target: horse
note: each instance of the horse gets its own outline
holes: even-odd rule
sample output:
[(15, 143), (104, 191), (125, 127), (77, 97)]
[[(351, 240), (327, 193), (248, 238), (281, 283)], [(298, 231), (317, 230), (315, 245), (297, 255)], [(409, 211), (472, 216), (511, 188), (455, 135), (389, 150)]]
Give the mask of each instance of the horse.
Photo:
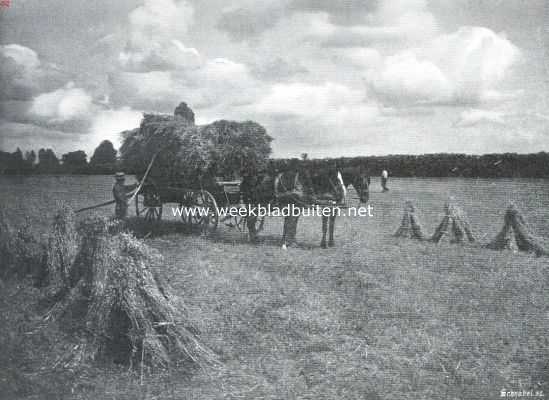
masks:
[[(335, 245), (334, 238), (335, 223), (339, 208), (345, 205), (349, 187), (351, 184), (357, 193), (361, 203), (365, 203), (369, 201), (369, 190), (370, 178), (362, 168), (358, 168), (348, 167), (339, 169), (336, 167), (328, 167), (326, 168), (316, 168), (310, 172), (311, 176), (311, 182), (316, 204), (322, 205), (329, 208), (328, 216), (322, 213), (322, 231), (321, 248), (333, 247)], [(326, 240), (327, 233), (329, 234), (327, 243)]]
[[(322, 221), (322, 231), (321, 248), (334, 247), (334, 233), (337, 208), (344, 205), (348, 187), (352, 184), (358, 195), (361, 203), (369, 201), (369, 189), (370, 179), (362, 168), (345, 168), (339, 169), (332, 167), (321, 167), (319, 168), (303, 168), (280, 172), (274, 180), (274, 201), (279, 207), (292, 206), (303, 209), (310, 208), (314, 206), (328, 207), (331, 212), (327, 213), (321, 213)], [(281, 247), (286, 248), (288, 243), (288, 238), (294, 243), (297, 226), (298, 216), (285, 216)], [(328, 242), (326, 240), (327, 233), (329, 233)]]
[(369, 188), (371, 181), (370, 177), (366, 171), (363, 167), (345, 167), (337, 170), (341, 175), (344, 184), (347, 190), (351, 184), (356, 191), (359, 198), (360, 203), (367, 203), (369, 200)]

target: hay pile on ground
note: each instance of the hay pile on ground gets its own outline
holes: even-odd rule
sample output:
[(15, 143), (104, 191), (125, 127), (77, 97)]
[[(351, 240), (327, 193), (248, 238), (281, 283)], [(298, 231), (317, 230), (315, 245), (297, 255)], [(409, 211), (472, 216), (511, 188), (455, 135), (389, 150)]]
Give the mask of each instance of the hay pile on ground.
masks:
[(51, 293), (56, 296), (61, 295), (64, 290), (72, 286), (73, 275), (71, 276), (73, 264), (77, 254), (79, 245), (79, 238), (76, 228), (76, 218), (74, 212), (70, 207), (62, 206), (55, 215), (50, 236), (49, 235), (46, 258), (46, 265), (48, 281), (48, 285)]
[(400, 227), (398, 229), (393, 236), (400, 237), (410, 238), (422, 240), (426, 237), (423, 232), (421, 224), (415, 212), (415, 207), (411, 201), (406, 201), (405, 203), (404, 212)]
[(31, 221), (26, 221), (26, 223), (16, 228), (11, 225), (3, 210), (0, 210), (0, 278), (3, 279), (14, 277), (22, 278), (28, 276), (32, 277), (36, 281), (43, 279), (44, 274), (45, 252), (44, 246), (40, 243), (38, 239), (33, 235)]
[(264, 167), (271, 152), (271, 138), (262, 126), (252, 121), (240, 122), (221, 120), (208, 125), (198, 126), (194, 124), (194, 114), (183, 102), (176, 110), (176, 115), (159, 115), (145, 114), (139, 128), (122, 133), (123, 141), (120, 152), (124, 167), (139, 174), (144, 172), (153, 156), (158, 153), (149, 176), (156, 181), (163, 180), (188, 185), (196, 184), (204, 177), (224, 176), (228, 173), (238, 173), (244, 168), (257, 170)]
[[(63, 326), (70, 325), (85, 332), (86, 344), (83, 359), (108, 360), (131, 365), (146, 365), (156, 368), (164, 368), (178, 363), (190, 368), (213, 363), (213, 354), (203, 346), (186, 322), (182, 305), (178, 299), (170, 294), (167, 288), (153, 272), (154, 266), (159, 266), (162, 260), (158, 253), (128, 233), (116, 232), (118, 227), (106, 219), (94, 218), (86, 221), (79, 230), (82, 235), (78, 252), (64, 276), (69, 276), (69, 285), (50, 311), (49, 318), (62, 322)], [(60, 266), (53, 271), (66, 271)], [(58, 250), (65, 249), (63, 242)], [(58, 245), (60, 241), (52, 241)]]
[(445, 204), (445, 216), (437, 228), (431, 239), (433, 242), (438, 243), (445, 237), (449, 239), (453, 243), (464, 243), (465, 238), (472, 243), (476, 241), (467, 218), (464, 212), (456, 205), (450, 201)]
[(515, 243), (519, 251), (532, 252), (539, 256), (544, 255), (549, 255), (549, 250), (544, 249), (541, 243), (541, 240), (531, 234), (523, 216), (517, 208), (512, 203), (506, 211), (504, 218), (504, 224), (501, 230), (491, 243), (490, 243), (485, 247), (496, 250), (512, 249)]

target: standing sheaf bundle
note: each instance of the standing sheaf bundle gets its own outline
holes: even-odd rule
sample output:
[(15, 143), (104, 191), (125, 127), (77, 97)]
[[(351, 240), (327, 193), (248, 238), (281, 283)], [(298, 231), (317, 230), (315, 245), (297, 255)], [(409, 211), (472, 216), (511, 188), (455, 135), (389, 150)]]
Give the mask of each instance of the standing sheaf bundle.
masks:
[(78, 240), (79, 238), (76, 229), (76, 218), (73, 210), (70, 207), (62, 206), (55, 215), (51, 233), (49, 237), (46, 258), (46, 265), (49, 289), (51, 294), (58, 295), (71, 285), (71, 279), (72, 267), (77, 254), (79, 245)]
[(2, 259), (2, 263), (0, 265), (0, 277), (5, 278), (13, 273), (14, 267), (15, 256), (13, 253), (13, 244), (15, 240), (15, 231), (9, 222), (3, 210), (0, 210), (0, 258)]
[(504, 224), (501, 230), (491, 243), (486, 246), (487, 248), (496, 250), (511, 249), (514, 242), (519, 250), (527, 252), (532, 252), (539, 256), (544, 255), (549, 255), (549, 251), (545, 249), (540, 242), (540, 240), (530, 233), (524, 218), (516, 207), (512, 203), (506, 211), (504, 218)]
[(406, 201), (405, 203), (404, 212), (400, 227), (398, 229), (393, 236), (399, 237), (403, 237), (416, 239), (423, 240), (425, 237), (422, 230), (422, 227), (417, 216), (415, 212), (415, 208), (411, 201)]
[(3, 279), (15, 276), (21, 278), (27, 276), (31, 276), (34, 280), (39, 281), (43, 278), (44, 256), (44, 247), (34, 235), (32, 231), (31, 221), (28, 220), (18, 228), (11, 225), (8, 218), (3, 210), (0, 210), (0, 278)]
[(168, 289), (152, 271), (163, 262), (160, 254), (128, 233), (116, 233), (117, 227), (105, 219), (95, 218), (85, 222), (81, 228), (82, 236), (80, 247), (70, 271), (70, 286), (50, 311), (50, 318), (68, 323), (84, 330), (88, 338), (84, 358), (98, 360), (110, 360), (131, 365), (147, 365), (157, 369), (180, 364), (190, 368), (214, 363), (215, 357), (199, 340), (186, 322), (182, 303), (169, 293)]
[(437, 228), (431, 239), (434, 243), (439, 243), (443, 237), (449, 237), (451, 242), (456, 243), (463, 243), (465, 238), (472, 243), (476, 241), (471, 229), (470, 225), (464, 212), (457, 206), (451, 202), (447, 202), (445, 206), (445, 216)]
[[(158, 154), (150, 174), (155, 182), (161, 181), (176, 182), (187, 185), (197, 184), (203, 176), (212, 177), (229, 173), (238, 173), (244, 168), (262, 169), (271, 151), (270, 143), (272, 139), (261, 125), (251, 121), (239, 122), (222, 120), (206, 125), (198, 126), (194, 124), (194, 114), (183, 102), (176, 110), (176, 116), (145, 114), (139, 128), (122, 133), (123, 141), (120, 151), (124, 167), (139, 174), (144, 172), (153, 155)], [(186, 112), (181, 114), (181, 106), (185, 106)]]

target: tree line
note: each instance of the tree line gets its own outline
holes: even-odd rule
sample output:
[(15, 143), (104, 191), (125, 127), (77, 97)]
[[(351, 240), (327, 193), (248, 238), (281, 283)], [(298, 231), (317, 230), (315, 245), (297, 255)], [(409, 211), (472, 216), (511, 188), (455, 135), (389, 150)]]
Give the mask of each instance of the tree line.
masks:
[(0, 151), (0, 174), (14, 175), (19, 174), (112, 174), (120, 167), (116, 149), (115, 149), (111, 141), (105, 140), (95, 149), (89, 161), (86, 152), (82, 150), (78, 150), (62, 154), (60, 159), (51, 148), (42, 148), (35, 152), (34, 150), (23, 152), (18, 148), (15, 152), (11, 152)]
[(306, 168), (317, 168), (330, 167), (344, 168), (348, 167), (363, 168), (372, 176), (379, 176), (383, 170), (387, 170), (390, 176), (399, 177), (455, 177), (478, 178), (549, 178), (549, 153), (544, 152), (529, 154), (507, 153), (496, 154), (474, 155), (446, 153), (415, 155), (395, 155), (329, 158), (319, 159), (309, 159), (305, 153), (301, 155), (301, 159), (282, 159), (276, 160), (277, 164), (299, 163)]
[[(364, 168), (372, 176), (380, 175), (382, 170), (387, 170), (392, 177), (442, 177), (501, 178), (506, 177), (549, 178), (549, 152), (540, 152), (532, 154), (521, 154), (513, 153), (473, 155), (445, 153), (416, 155), (401, 155), (371, 156), (309, 159), (306, 153), (301, 155), (301, 159), (274, 159), (273, 162), (278, 165), (298, 163), (307, 168), (337, 167), (341, 168), (350, 167)], [(0, 151), (0, 174), (111, 174), (120, 169), (125, 170), (117, 155), (117, 151), (109, 140), (104, 140), (94, 151), (89, 161), (85, 152), (81, 150), (65, 153), (59, 159), (52, 149), (40, 149), (37, 153), (33, 150), (24, 153), (19, 149), (12, 153)], [(126, 173), (136, 172), (126, 169)]]

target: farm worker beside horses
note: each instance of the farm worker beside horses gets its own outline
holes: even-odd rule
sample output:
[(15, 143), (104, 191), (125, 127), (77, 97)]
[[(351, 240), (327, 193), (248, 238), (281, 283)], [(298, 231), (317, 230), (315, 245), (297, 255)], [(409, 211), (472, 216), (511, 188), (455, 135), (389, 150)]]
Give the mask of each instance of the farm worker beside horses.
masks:
[[(256, 205), (259, 203), (257, 193), (258, 180), (259, 178), (255, 166), (247, 166), (241, 170), (242, 180), (240, 186), (240, 190), (242, 194), (242, 200), (245, 205)], [(248, 215), (246, 218), (250, 241), (257, 244), (258, 240), (256, 227), (257, 215)]]
[[(275, 197), (279, 206), (283, 207), (301, 203), (303, 195), (303, 189), (299, 177), (299, 165), (297, 160), (291, 160), (290, 163), (282, 167), (276, 178), (274, 183)], [(296, 238), (299, 215), (289, 215), (284, 217), (283, 234), (283, 247), (288, 246), (297, 247)]]
[(115, 202), (115, 215), (117, 219), (124, 219), (127, 217), (128, 203), (128, 192), (136, 188), (138, 185), (125, 185), (125, 176), (123, 172), (117, 172), (115, 175), (115, 183), (113, 187), (113, 194)]
[(381, 181), (382, 191), (385, 192), (389, 190), (387, 186), (388, 177), (388, 173), (387, 170), (383, 170), (381, 176)]

